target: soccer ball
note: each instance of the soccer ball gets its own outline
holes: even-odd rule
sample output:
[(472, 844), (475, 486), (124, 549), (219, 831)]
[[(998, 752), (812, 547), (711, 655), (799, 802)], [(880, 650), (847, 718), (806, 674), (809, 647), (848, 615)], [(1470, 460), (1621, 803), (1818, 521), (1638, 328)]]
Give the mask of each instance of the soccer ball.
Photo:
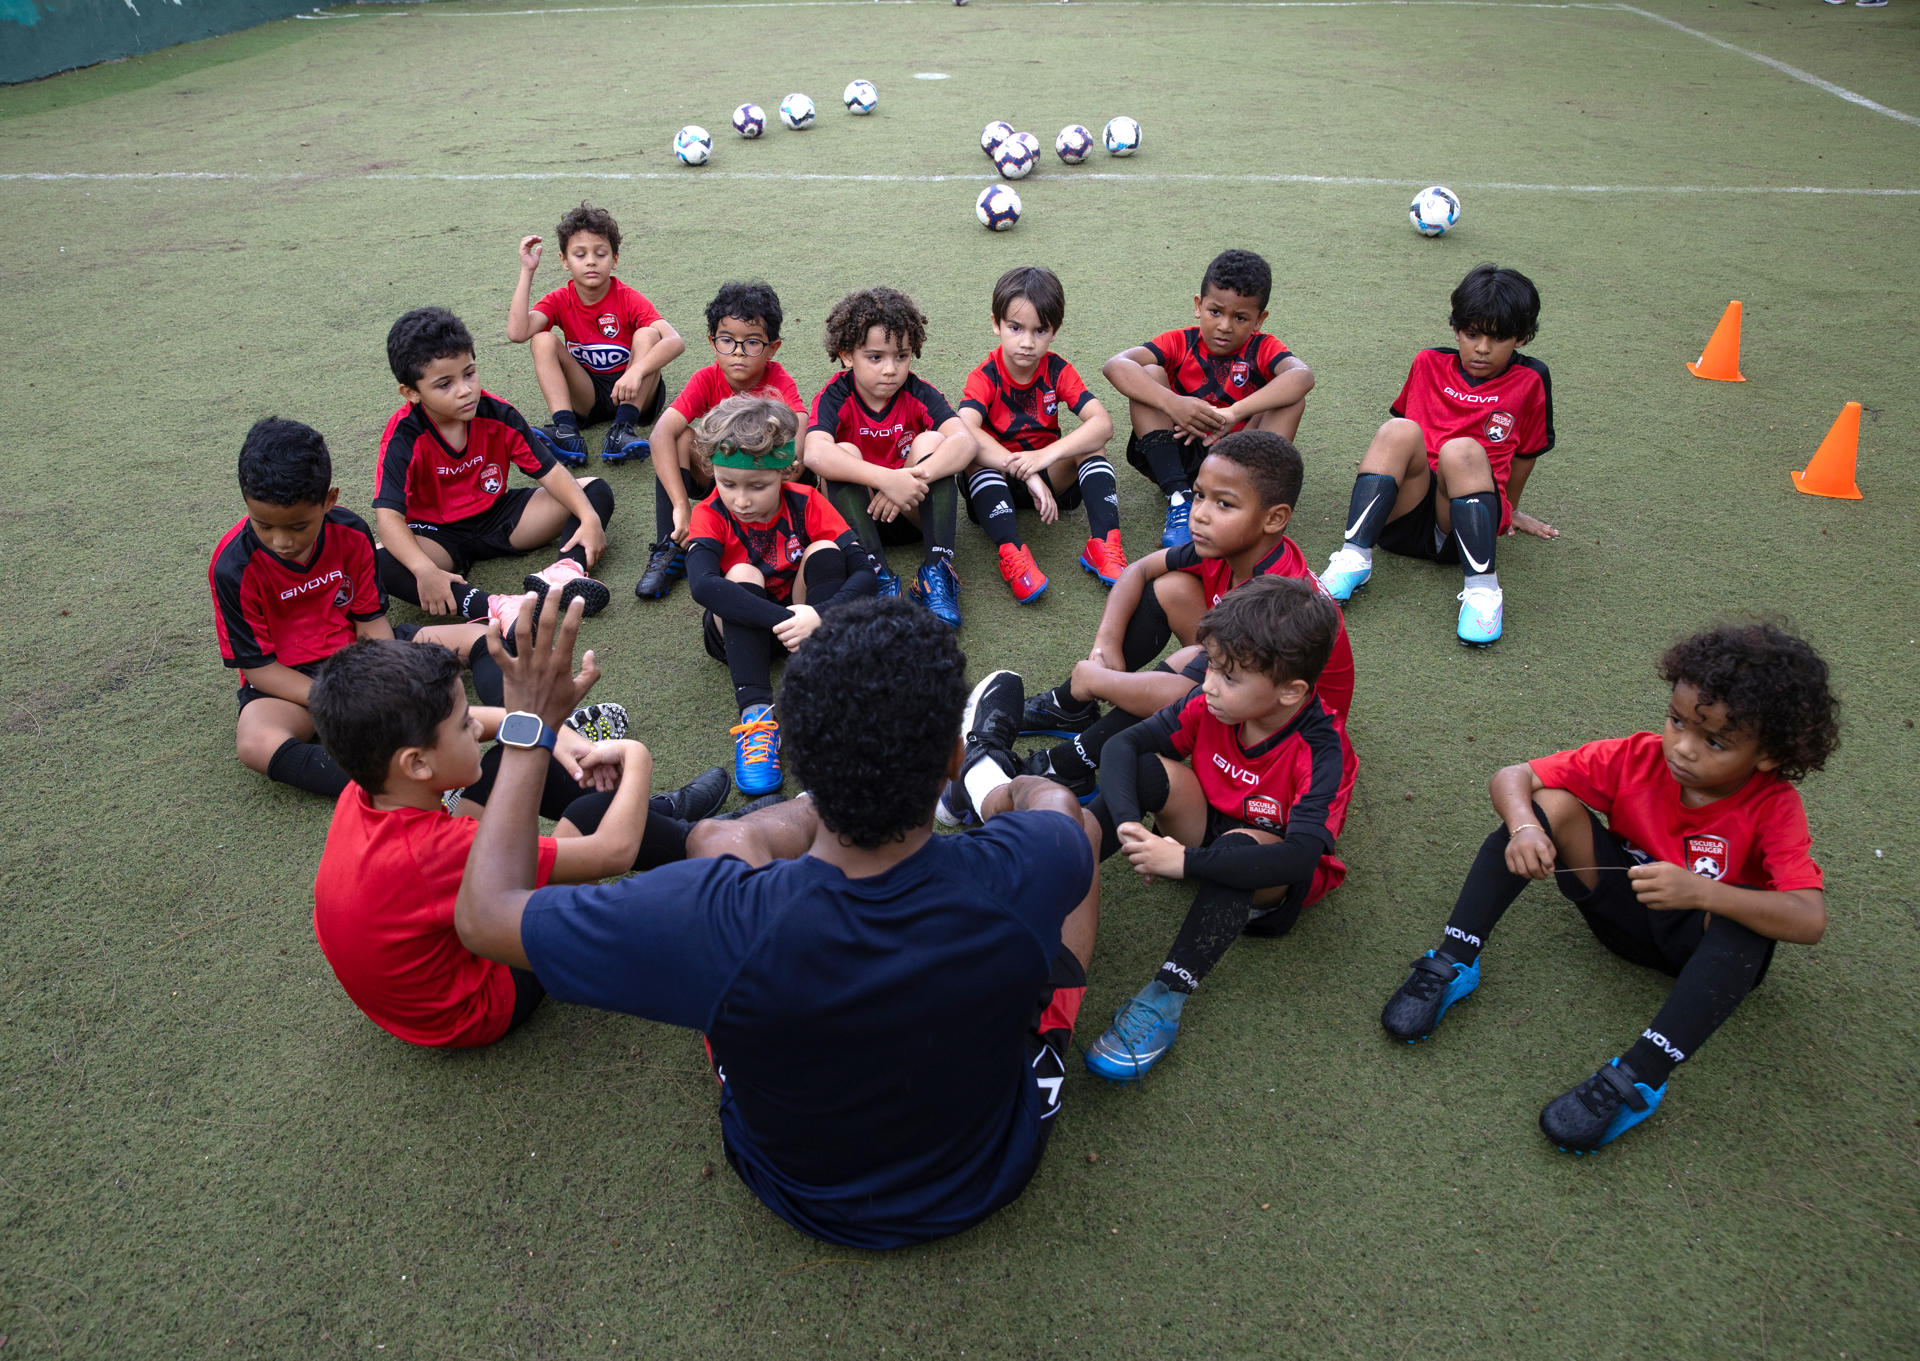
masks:
[(796, 92), (786, 96), (779, 105), (779, 115), (783, 124), (790, 130), (801, 130), (810, 126), (816, 118), (816, 109), (812, 100), (804, 94)]
[(1004, 121), (997, 120), (986, 125), (981, 134), (980, 144), (984, 154), (991, 159), (1002, 142), (1015, 134), (1012, 126)]
[(1451, 190), (1442, 186), (1432, 186), (1421, 190), (1414, 196), (1409, 209), (1409, 221), (1422, 236), (1434, 237), (1442, 235), (1459, 221), (1462, 211), (1460, 200)]
[(1020, 217), (1022, 206), (1020, 198), (1016, 191), (1008, 185), (992, 184), (979, 194), (975, 204), (976, 218), (991, 231), (1005, 231), (1013, 227)]
[(1015, 140), (1024, 145), (1037, 163), (1041, 153), (1041, 145), (1036, 137), (1028, 132), (1016, 132), (1011, 140)]
[(674, 139), (673, 150), (676, 157), (683, 163), (690, 166), (698, 166), (706, 163), (711, 155), (712, 141), (710, 134), (705, 129), (695, 125), (688, 125), (679, 130)]
[(1036, 157), (1034, 151), (1016, 134), (1002, 142), (993, 154), (993, 161), (1001, 176), (1010, 180), (1023, 178), (1034, 168)]
[(1109, 120), (1103, 131), (1103, 142), (1108, 152), (1116, 157), (1131, 156), (1139, 147), (1142, 135), (1140, 124), (1132, 117), (1120, 116)]
[(732, 125), (741, 138), (752, 139), (760, 137), (764, 130), (766, 122), (764, 110), (756, 104), (748, 103), (738, 106), (734, 111), (732, 117)]
[(858, 78), (847, 85), (843, 93), (843, 102), (849, 111), (856, 115), (867, 115), (873, 112), (877, 104), (877, 90), (872, 82)]
[(1062, 128), (1055, 141), (1056, 154), (1063, 163), (1075, 165), (1083, 163), (1091, 154), (1094, 144), (1091, 132), (1082, 125), (1075, 124)]

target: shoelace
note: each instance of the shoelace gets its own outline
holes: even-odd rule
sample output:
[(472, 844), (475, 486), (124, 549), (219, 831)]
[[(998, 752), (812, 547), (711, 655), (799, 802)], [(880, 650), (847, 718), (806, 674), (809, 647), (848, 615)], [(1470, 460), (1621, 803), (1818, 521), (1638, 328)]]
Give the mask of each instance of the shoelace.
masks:
[(742, 744), (742, 758), (747, 763), (770, 763), (774, 758), (774, 746), (777, 739), (778, 725), (775, 720), (761, 719), (739, 724), (730, 729), (730, 736), (744, 740)]
[(1163, 1019), (1156, 1010), (1132, 997), (1124, 1004), (1116, 1015), (1112, 1027), (1114, 1032), (1130, 1052), (1138, 1050), (1150, 1036)]

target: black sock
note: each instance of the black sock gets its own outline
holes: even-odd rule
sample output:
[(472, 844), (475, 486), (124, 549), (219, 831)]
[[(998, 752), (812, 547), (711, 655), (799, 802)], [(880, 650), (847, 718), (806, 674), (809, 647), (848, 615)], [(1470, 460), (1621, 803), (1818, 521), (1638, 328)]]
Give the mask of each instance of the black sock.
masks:
[(1171, 624), (1154, 588), (1154, 583), (1149, 580), (1138, 605), (1128, 621), (1122, 640), (1122, 668), (1128, 671), (1140, 671), (1155, 659), (1173, 636)]
[[(612, 489), (604, 479), (594, 478), (582, 484), (582, 490), (600, 520), (603, 530), (610, 522), (614, 512), (615, 504)], [(580, 528), (580, 520), (570, 515), (560, 531), (559, 541), (564, 543)], [(584, 568), (588, 566), (586, 550), (577, 544), (559, 556), (573, 558)]]
[(482, 588), (456, 579), (452, 586), (457, 615), (468, 621), (485, 621), (489, 616), (490, 594)]
[(956, 478), (949, 476), (931, 484), (921, 512), (921, 531), (926, 544), (924, 563), (944, 562), (951, 570), (956, 535), (959, 493)]
[(637, 427), (641, 424), (641, 414), (638, 407), (630, 403), (621, 403), (615, 409), (612, 420), (613, 425), (626, 424)]
[(1186, 471), (1178, 440), (1171, 430), (1155, 430), (1138, 437), (1138, 450), (1150, 471), (1150, 475), (1164, 495), (1188, 494), (1191, 490), (1191, 483)]
[(1055, 776), (1067, 780), (1082, 779), (1097, 772), (1101, 752), (1106, 742), (1114, 736), (1138, 723), (1141, 719), (1115, 706), (1110, 709), (1081, 734), (1049, 751), (1050, 766)]
[[(775, 641), (769, 629), (728, 619), (723, 622), (722, 640), (728, 669), (733, 683), (738, 711), (743, 712), (752, 705), (772, 703), (771, 660)], [(743, 584), (744, 590), (763, 599), (771, 599), (763, 586)]]
[(1008, 481), (1004, 474), (994, 469), (981, 469), (970, 475), (967, 485), (968, 501), (974, 517), (996, 546), (1017, 545), (1019, 541), (1016, 518)]
[(823, 486), (831, 503), (853, 531), (860, 544), (873, 559), (877, 568), (885, 568), (886, 561), (878, 527), (868, 510), (872, 490), (858, 483), (828, 482)]
[(350, 782), (348, 776), (335, 764), (322, 746), (289, 737), (275, 751), (269, 760), (267, 772), (268, 778), (308, 792), (337, 799)]
[(823, 548), (807, 556), (802, 563), (802, 575), (806, 591), (806, 603), (817, 611), (823, 611), (837, 596), (848, 580), (848, 565), (845, 554), (835, 546)]
[[(1469, 965), (1476, 961), (1492, 928), (1532, 880), (1508, 870), (1504, 856), (1511, 837), (1504, 823), (1487, 836), (1473, 861), (1448, 922), (1439, 951), (1459, 963)], [(1551, 835), (1551, 823), (1536, 802), (1532, 809), (1539, 826)]]
[(1688, 1058), (1723, 1024), (1752, 989), (1771, 956), (1771, 941), (1728, 917), (1715, 916), (1701, 942), (1681, 970), (1670, 993), (1649, 1027), (1621, 1059), (1642, 1082), (1655, 1089), (1665, 1083), (1674, 1066)]
[[(689, 824), (681, 822), (662, 811), (663, 796), (653, 796), (649, 801), (649, 812), (642, 834), (639, 850), (632, 868), (636, 872), (685, 859)], [(612, 792), (580, 794), (564, 809), (563, 816), (585, 835), (592, 835), (599, 827), (614, 796)]]
[(1076, 474), (1088, 518), (1090, 537), (1101, 539), (1120, 527), (1116, 478), (1113, 467), (1105, 457), (1096, 455), (1081, 462)]
[[(1192, 993), (1242, 932), (1251, 912), (1253, 892), (1202, 880), (1166, 960), (1161, 966), (1156, 977), (1175, 992)], [(1231, 839), (1251, 841), (1231, 833), (1219, 839), (1222, 843)]]
[(573, 411), (569, 409), (554, 412), (553, 424), (557, 433), (564, 438), (577, 437), (579, 433), (577, 414)]
[(481, 638), (472, 645), (467, 658), (475, 694), (483, 705), (504, 708), (504, 678), (501, 669), (493, 659), (486, 638)]
[(1463, 572), (1470, 576), (1494, 573), (1500, 501), (1497, 493), (1489, 491), (1451, 499), (1450, 506), (1453, 534), (1459, 551)]
[[(539, 811), (542, 818), (556, 820), (565, 815), (572, 804), (582, 796), (582, 787), (555, 758), (549, 757), (544, 774)], [(497, 777), (504, 748), (495, 743), (482, 755), (480, 778), (462, 791), (462, 796), (484, 807), (490, 799)]]
[(1397, 481), (1389, 475), (1363, 472), (1357, 476), (1352, 490), (1344, 540), (1355, 547), (1370, 549), (1375, 546), (1391, 512), (1399, 490)]
[(673, 514), (673, 503), (667, 491), (656, 477), (654, 498), (655, 520), (656, 525), (654, 543), (665, 544), (672, 540)]

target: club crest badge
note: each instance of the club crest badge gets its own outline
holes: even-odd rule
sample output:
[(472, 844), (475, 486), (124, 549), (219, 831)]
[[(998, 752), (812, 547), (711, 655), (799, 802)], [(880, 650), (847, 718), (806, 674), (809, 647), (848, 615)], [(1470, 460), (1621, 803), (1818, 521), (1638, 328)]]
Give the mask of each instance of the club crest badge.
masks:
[(481, 469), (480, 480), (481, 489), (489, 495), (498, 495), (505, 486), (504, 475), (499, 465), (492, 463), (488, 463)]
[(1229, 368), (1229, 381), (1235, 388), (1245, 388), (1249, 384), (1251, 376), (1250, 365), (1244, 361), (1235, 361)]
[(1511, 433), (1514, 423), (1514, 416), (1508, 411), (1495, 411), (1489, 415), (1484, 428), (1486, 439), (1491, 443), (1504, 442)]
[(1708, 835), (1697, 835), (1686, 838), (1687, 868), (1696, 875), (1716, 881), (1723, 879), (1727, 872), (1728, 846), (1724, 838)]
[(1042, 408), (1047, 415), (1051, 416), (1055, 414), (1058, 403), (1056, 390), (1047, 387), (1041, 393), (1041, 402)]
[(353, 591), (353, 583), (351, 577), (343, 574), (341, 578), (341, 584), (333, 599), (333, 608), (341, 610), (347, 609), (352, 599)]
[(596, 323), (602, 334), (609, 339), (617, 337), (620, 329), (619, 318), (610, 312), (601, 314), (597, 319)]
[(1274, 828), (1282, 822), (1280, 806), (1275, 799), (1265, 796), (1250, 796), (1244, 802), (1244, 810), (1247, 820), (1263, 827)]

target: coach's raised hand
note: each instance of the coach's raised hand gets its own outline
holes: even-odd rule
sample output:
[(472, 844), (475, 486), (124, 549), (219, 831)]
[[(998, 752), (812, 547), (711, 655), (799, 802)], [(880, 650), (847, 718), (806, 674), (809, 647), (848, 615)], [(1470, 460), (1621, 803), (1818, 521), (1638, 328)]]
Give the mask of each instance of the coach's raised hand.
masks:
[(534, 610), (523, 606), (515, 621), (515, 654), (506, 652), (497, 620), (488, 622), (488, 648), (504, 676), (504, 705), (509, 711), (524, 710), (537, 714), (548, 727), (557, 729), (584, 699), (601, 675), (593, 652), (589, 650), (583, 655), (578, 673), (573, 672), (573, 651), (584, 614), (584, 601), (576, 598), (561, 617), (557, 608), (561, 592), (549, 590), (534, 626)]

